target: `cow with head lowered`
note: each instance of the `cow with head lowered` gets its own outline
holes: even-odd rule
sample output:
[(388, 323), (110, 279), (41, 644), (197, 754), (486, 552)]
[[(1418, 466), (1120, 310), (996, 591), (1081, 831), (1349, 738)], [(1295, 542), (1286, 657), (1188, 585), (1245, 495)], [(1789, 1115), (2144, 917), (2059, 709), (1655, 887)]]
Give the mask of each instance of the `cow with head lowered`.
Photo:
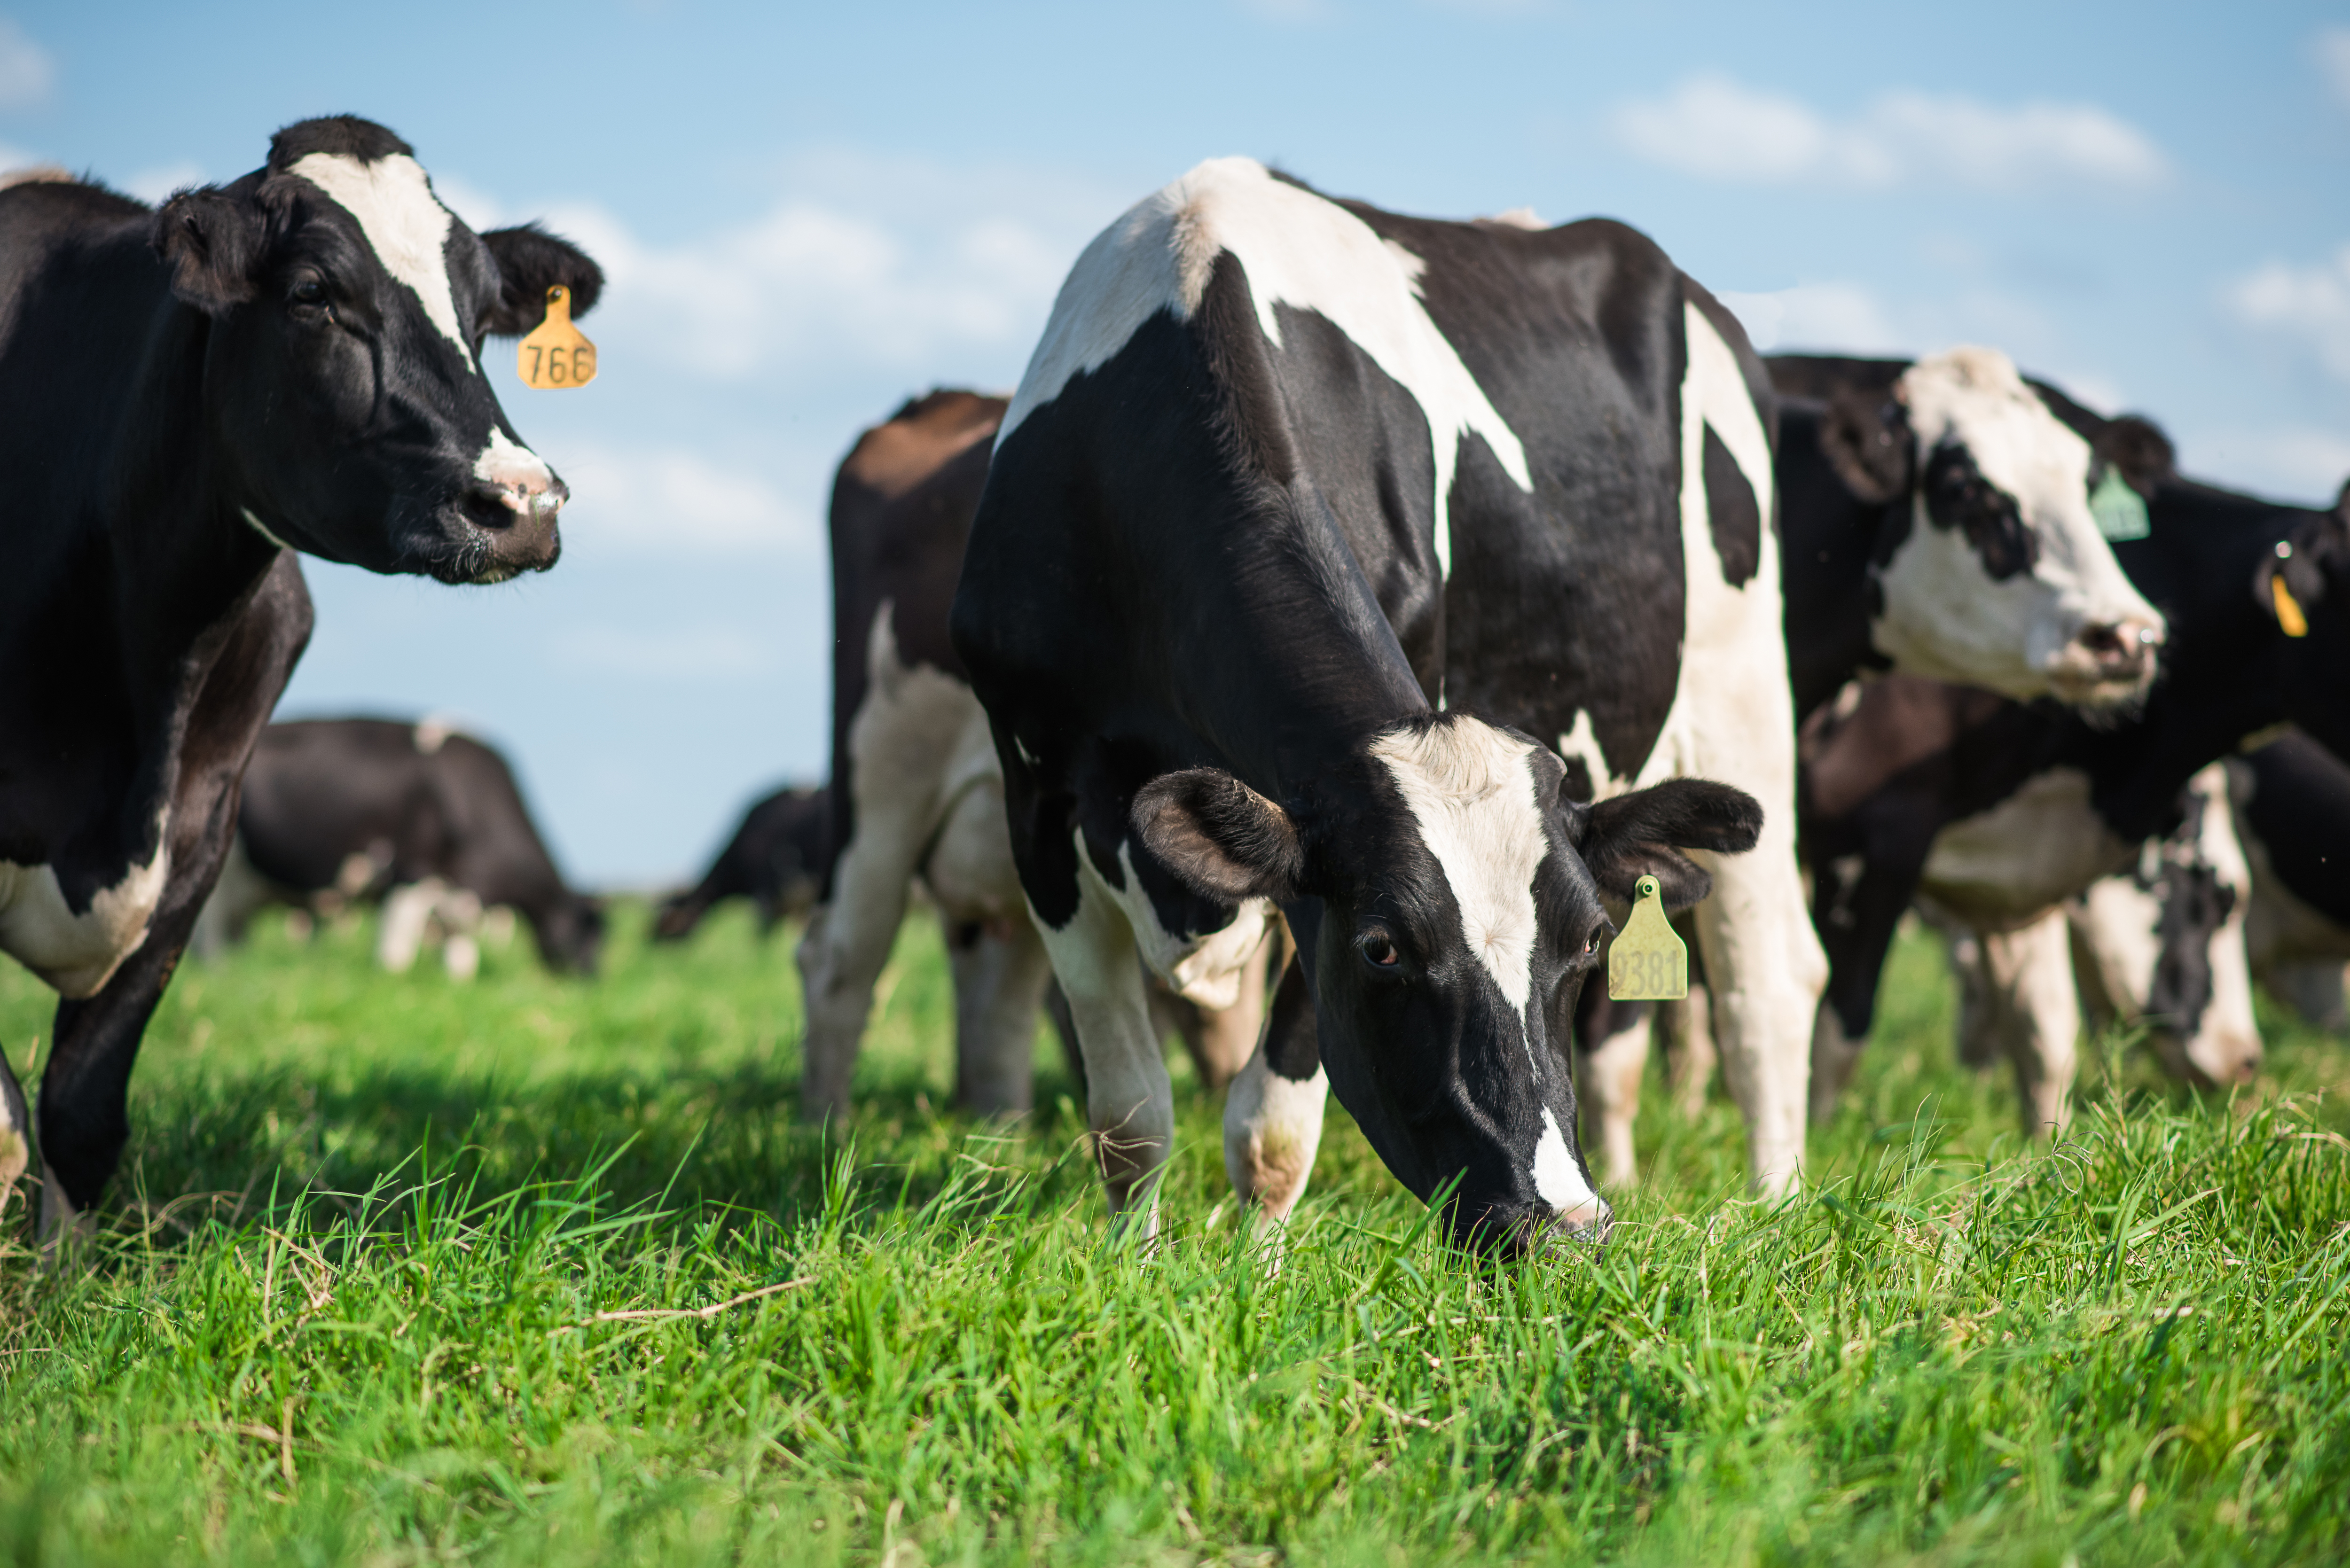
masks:
[[(0, 574), (0, 945), (62, 993), (38, 1105), (44, 1234), (88, 1210), (115, 1168), (129, 1133), (124, 1095), (139, 1042), (229, 848), (244, 764), (311, 628), (296, 553), (453, 583), (497, 582), (555, 564), (565, 485), (515, 435), (480, 367), (484, 338), (532, 329), (556, 284), (586, 309), (601, 288), (595, 263), (566, 243), (530, 226), (476, 234), (442, 205), (408, 144), (375, 123), (338, 117), (297, 122), (274, 137), (265, 166), (229, 184), (182, 191), (155, 210), (88, 182), (39, 178), (0, 190), (0, 482), (9, 497), (8, 571)], [(1, 1074), (0, 1178), (25, 1170), (31, 1127), (14, 1076)]]
[[(1569, 1044), (1577, 998), (1638, 875), (1656, 873), (1670, 904), (1695, 902), (1722, 1054), (1748, 1120), (1751, 1172), (1770, 1191), (1797, 1179), (1810, 1022), (1825, 967), (1806, 923), (1792, 834), (1794, 716), (1783, 626), (1770, 389), (1735, 319), (1643, 237), (1617, 223), (1430, 223), (1324, 197), (1243, 159), (1209, 161), (1118, 219), (1078, 260), (1003, 424), (954, 608), (954, 643), (992, 719), (1020, 876), (1075, 1015), (1113, 1203), (1141, 1204), (1172, 1127), (1134, 953), (1162, 975), (1211, 972), (1245, 952), (1268, 905), (1284, 913), (1300, 946), (1261, 1047), (1226, 1102), (1227, 1170), (1270, 1216), (1287, 1212), (1310, 1172), (1326, 1086), (1335, 1086), (1393, 1171), (1423, 1196), (1455, 1179), (1454, 1233), (1506, 1240), (1605, 1218), (1577, 1146)], [(2126, 684), (2146, 666), (2121, 636), (2109, 664)], [(2155, 618), (2126, 593), (2100, 621)]]

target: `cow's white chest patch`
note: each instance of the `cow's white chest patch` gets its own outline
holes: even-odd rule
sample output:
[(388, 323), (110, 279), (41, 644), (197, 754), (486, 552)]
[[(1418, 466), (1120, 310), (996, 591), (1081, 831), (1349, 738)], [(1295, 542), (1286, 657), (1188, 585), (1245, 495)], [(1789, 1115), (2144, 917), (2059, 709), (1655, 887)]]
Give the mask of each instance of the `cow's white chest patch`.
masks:
[(80, 999), (96, 993), (143, 940), (168, 883), (170, 857), (163, 830), (168, 822), (159, 816), (158, 846), (150, 863), (131, 867), (119, 884), (99, 890), (87, 911), (71, 910), (54, 868), (46, 864), (24, 866), (0, 859), (0, 946), (68, 998)]
[(1461, 912), (1463, 941), (1521, 1016), (1531, 996), (1531, 962), (1538, 923), (1532, 885), (1548, 846), (1530, 761), (1533, 746), (1479, 722), (1463, 720), (1418, 732), (1400, 730), (1374, 741), (1369, 752), (1387, 767), (1419, 828), (1423, 843), (1442, 870)]
[(415, 293), (432, 325), (460, 350), (469, 367), (473, 363), (471, 343), (458, 317), (444, 251), (453, 218), (434, 196), (425, 171), (411, 157), (394, 155), (366, 161), (343, 154), (312, 153), (296, 161), (289, 171), (315, 184), (354, 216), (385, 270)]
[(1134, 207), (1088, 245), (1066, 282), (997, 438), (1006, 441), (1029, 412), (1056, 397), (1072, 378), (1104, 365), (1152, 317), (1166, 310), (1185, 320), (1198, 308), (1219, 254), (1232, 253), (1247, 275), (1261, 328), (1276, 348), (1283, 342), (1275, 305), (1314, 311), (1331, 323), (1417, 400), (1430, 428), (1434, 465), (1434, 541), (1440, 569), (1450, 572), (1449, 498), (1462, 438), (1481, 434), (1513, 482), (1530, 493), (1534, 486), (1523, 445), (1430, 317), (1419, 294), (1423, 260), (1378, 234), (1354, 213), (1311, 192), (1279, 181), (1253, 159), (1210, 160)]

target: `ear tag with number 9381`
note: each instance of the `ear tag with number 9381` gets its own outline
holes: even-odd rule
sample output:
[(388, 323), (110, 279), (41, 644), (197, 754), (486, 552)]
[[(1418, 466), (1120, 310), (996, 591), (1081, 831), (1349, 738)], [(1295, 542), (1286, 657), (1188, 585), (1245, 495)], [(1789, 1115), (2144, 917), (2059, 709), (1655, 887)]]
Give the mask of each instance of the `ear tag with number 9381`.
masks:
[(597, 349), (571, 321), (569, 290), (561, 285), (548, 289), (546, 317), (541, 325), (522, 338), (518, 349), (517, 374), (527, 387), (543, 389), (565, 389), (585, 386), (597, 376)]
[(1611, 1000), (1680, 1000), (1689, 992), (1686, 947), (1672, 929), (1663, 910), (1657, 879), (1644, 875), (1636, 883), (1635, 898), (1624, 929), (1612, 941), (1608, 961), (1608, 995)]

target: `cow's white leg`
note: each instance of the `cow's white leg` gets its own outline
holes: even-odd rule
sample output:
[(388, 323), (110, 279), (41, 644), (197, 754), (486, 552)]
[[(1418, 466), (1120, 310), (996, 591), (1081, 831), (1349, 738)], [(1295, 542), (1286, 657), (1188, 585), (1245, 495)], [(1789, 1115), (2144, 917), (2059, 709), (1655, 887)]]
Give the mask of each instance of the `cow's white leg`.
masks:
[(394, 888), (385, 899), (376, 955), (380, 965), (391, 973), (405, 973), (412, 967), (436, 909), (446, 891), (439, 877), (427, 877), (421, 881)]
[(1037, 1013), (1051, 971), (1046, 949), (1024, 913), (1004, 919), (964, 923), (952, 944), (957, 1011), (957, 1104), (982, 1116), (1025, 1113), (1034, 1104), (1034, 1050)]
[(1815, 1024), (1827, 976), (1827, 962), (1811, 923), (1794, 853), (1793, 811), (1767, 809), (1759, 845), (1746, 856), (1696, 855), (1714, 877), (1714, 892), (1695, 911), (1723, 1077), (1746, 1118), (1751, 1182), (1760, 1194), (1775, 1197), (1800, 1183)]
[(1704, 984), (1692, 981), (1686, 1000), (1657, 1003), (1658, 1031), (1667, 1055), (1668, 1079), (1675, 1111), (1685, 1120), (1696, 1120), (1701, 1116), (1719, 1058), (1712, 1030), (1711, 993)]
[(1315, 1047), (1313, 998), (1284, 922), (1274, 921), (1283, 935), (1278, 951), (1284, 966), (1269, 1023), (1249, 1061), (1229, 1086), (1223, 1115), (1225, 1169), (1238, 1199), (1257, 1210), (1260, 1231), (1283, 1224), (1305, 1192), (1318, 1149), (1328, 1093), (1327, 1079)]
[(2017, 930), (1982, 934), (1981, 940), (1987, 987), (1998, 1017), (1999, 1033), (2015, 1071), (2022, 1117), (2027, 1133), (2043, 1138), (2061, 1131), (2069, 1120), (2069, 1098), (2077, 1071), (2077, 1045), (2081, 1019), (2071, 960), (2071, 941), (2065, 911), (2059, 906)]
[(1171, 1148), (1173, 1117), (1171, 1085), (1150, 1016), (1139, 957), (1129, 919), (1079, 844), (1078, 906), (1067, 924), (1056, 929), (1036, 921), (1071, 1012), (1086, 1068), (1089, 1120), (1112, 1213), (1154, 1235), (1157, 1228), (1157, 1180)]
[(444, 934), (442, 957), (445, 971), (453, 981), (469, 982), (478, 974), (480, 952), (477, 939), (483, 914), (480, 898), (468, 888), (452, 888), (435, 911)]
[[(1602, 1040), (1593, 1050), (1579, 1054), (1577, 1085), (1586, 1147), (1597, 1149), (1604, 1180), (1614, 1187), (1630, 1187), (1638, 1181), (1634, 1134), (1639, 1095), (1651, 1045), (1653, 1009), (1642, 1008), (1632, 1023)], [(1596, 974), (1590, 983), (1605, 983), (1604, 973)]]
[(815, 909), (795, 954), (803, 982), (806, 1025), (803, 1046), (802, 1115), (809, 1120), (847, 1117), (850, 1107), (849, 1084), (877, 981), (887, 961), (905, 912), (909, 886), (922, 845), (914, 823), (897, 816), (876, 822), (860, 814), (854, 837), (836, 867), (833, 899)]

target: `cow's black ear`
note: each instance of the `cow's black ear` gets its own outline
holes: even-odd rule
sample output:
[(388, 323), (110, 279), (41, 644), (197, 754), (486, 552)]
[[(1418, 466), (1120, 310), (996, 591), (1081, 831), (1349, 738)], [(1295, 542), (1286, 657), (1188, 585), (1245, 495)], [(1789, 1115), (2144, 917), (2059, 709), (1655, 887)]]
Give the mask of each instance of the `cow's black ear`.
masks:
[(544, 322), (548, 288), (560, 285), (569, 288), (572, 317), (583, 316), (597, 304), (604, 282), (600, 267), (578, 246), (531, 223), (479, 235), (497, 264), (502, 282), (500, 296), (484, 327), (495, 336), (518, 337), (529, 332)]
[(2102, 427), (2092, 444), (2097, 454), (2120, 471), (2124, 478), (2141, 496), (2151, 498), (2158, 484), (2176, 478), (2176, 450), (2165, 432), (2151, 420), (2134, 414), (2116, 418)]
[(213, 316), (253, 298), (257, 289), (266, 238), (266, 219), (250, 200), (241, 200), (215, 186), (186, 188), (170, 196), (155, 215), (149, 242), (171, 270), (172, 292), (181, 299)]
[(1882, 506), (1908, 493), (1915, 476), (1916, 441), (1903, 405), (1884, 392), (1839, 388), (1829, 399), (1820, 437), (1825, 454), (1846, 486), (1863, 502)]
[(1711, 891), (1711, 876), (1679, 852), (1677, 846), (1737, 854), (1752, 849), (1759, 838), (1763, 815), (1760, 803), (1742, 790), (1708, 780), (1674, 780), (1586, 806), (1567, 806), (1570, 836), (1601, 889), (1615, 898), (1629, 899), (1641, 875), (1656, 877), (1666, 909), (1678, 911), (1703, 899)]
[(1255, 897), (1284, 901), (1295, 896), (1305, 860), (1296, 824), (1285, 811), (1226, 772), (1201, 767), (1162, 775), (1137, 792), (1129, 819), (1144, 845), (1193, 893), (1232, 905)]

